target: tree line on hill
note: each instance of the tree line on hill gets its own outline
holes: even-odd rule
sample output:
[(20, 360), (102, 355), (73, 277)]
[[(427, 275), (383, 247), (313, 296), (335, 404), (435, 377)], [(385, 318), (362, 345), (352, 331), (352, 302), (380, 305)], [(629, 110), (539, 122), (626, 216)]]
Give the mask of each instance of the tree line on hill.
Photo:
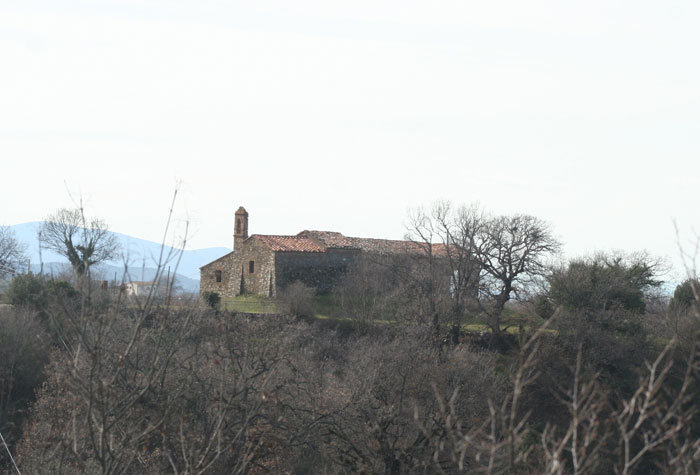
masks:
[[(280, 316), (265, 317), (221, 311), (215, 300), (185, 303), (147, 297), (130, 301), (101, 290), (78, 270), (70, 281), (47, 280), (35, 275), (16, 276), (6, 294), (14, 306), (0, 310), (0, 431), (7, 442), (7, 457), (0, 456), (0, 467), (9, 473), (549, 473), (698, 473), (700, 469), (700, 422), (694, 402), (700, 394), (698, 281), (692, 275), (667, 299), (660, 293), (663, 263), (644, 253), (601, 253), (557, 265), (548, 260), (560, 247), (545, 222), (529, 216), (492, 217), (475, 207), (456, 208), (444, 203), (412, 215), (409, 234), (426, 249), (425, 256), (376, 256), (356, 262), (332, 296), (339, 319), (313, 319), (312, 290), (295, 283), (279, 295)], [(468, 332), (467, 323), (484, 323), (479, 332)]]

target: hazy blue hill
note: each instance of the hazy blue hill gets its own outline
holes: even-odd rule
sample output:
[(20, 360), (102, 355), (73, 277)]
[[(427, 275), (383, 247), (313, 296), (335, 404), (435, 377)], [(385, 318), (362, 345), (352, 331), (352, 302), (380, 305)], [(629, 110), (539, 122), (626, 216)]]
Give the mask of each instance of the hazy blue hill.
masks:
[[(139, 268), (138, 271), (129, 272), (129, 275), (125, 275), (123, 266), (120, 267), (106, 264), (100, 264), (92, 268), (92, 277), (96, 279), (107, 280), (111, 283), (115, 280), (119, 283), (123, 281), (150, 281), (154, 280), (157, 269), (148, 267), (146, 268)], [(33, 273), (41, 273), (58, 277), (64, 273), (72, 272), (70, 265), (66, 262), (52, 262), (50, 263), (44, 263), (43, 267), (39, 264), (31, 264), (31, 269)], [(195, 293), (199, 292), (199, 280), (188, 278), (178, 273), (176, 276), (176, 286), (183, 291)], [(163, 272), (163, 277), (167, 276), (167, 269)]]
[[(122, 279), (126, 262), (130, 280), (151, 280), (155, 273), (161, 250), (161, 244), (114, 232), (120, 243), (122, 254), (121, 258), (103, 264), (96, 269), (104, 275), (106, 279), (113, 280), (116, 271), (118, 280)], [(30, 222), (11, 226), (18, 240), (26, 245), (33, 272), (38, 272), (40, 268), (40, 262), (44, 262), (44, 272), (58, 274), (67, 264), (66, 258), (52, 251), (42, 250), (40, 259), (37, 232), (40, 222)], [(199, 283), (199, 268), (204, 265), (232, 251), (224, 247), (208, 248), (183, 251), (177, 271), (178, 280), (186, 291), (197, 291)], [(165, 274), (169, 266), (174, 273), (177, 263), (177, 250), (169, 246), (162, 248), (164, 258), (163, 263)], [(166, 259), (168, 255), (175, 256), (168, 261)]]

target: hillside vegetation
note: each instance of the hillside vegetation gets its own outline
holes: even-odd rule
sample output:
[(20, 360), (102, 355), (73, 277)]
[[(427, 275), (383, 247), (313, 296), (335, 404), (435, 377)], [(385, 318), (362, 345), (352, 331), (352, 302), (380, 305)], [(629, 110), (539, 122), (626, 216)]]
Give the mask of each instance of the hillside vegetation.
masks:
[[(505, 331), (500, 337), (464, 326), (455, 344), (449, 330), (438, 336), (418, 319), (371, 320), (345, 317), (317, 319), (283, 314), (260, 316), (213, 309), (194, 301), (184, 305), (156, 299), (131, 301), (89, 286), (25, 276), (16, 278), (7, 297), (16, 304), (0, 313), (2, 431), (22, 473), (414, 473), (457, 472), (514, 473), (694, 473), (697, 466), (698, 421), (693, 401), (698, 397), (696, 302), (691, 281), (678, 290), (670, 306), (661, 305), (650, 296), (609, 289), (588, 289), (582, 302), (559, 296), (558, 283), (544, 297), (555, 310), (550, 316), (539, 299), (515, 307), (512, 315), (524, 323), (513, 336)], [(315, 299), (319, 306), (339, 298), (339, 294)], [(577, 268), (569, 265), (557, 278), (564, 279)], [(3, 467), (11, 471), (11, 461), (2, 458)], [(336, 303), (333, 311), (343, 312), (343, 305)], [(294, 299), (310, 298), (296, 291)], [(585, 283), (576, 276), (577, 290)], [(279, 309), (291, 302), (280, 299)]]

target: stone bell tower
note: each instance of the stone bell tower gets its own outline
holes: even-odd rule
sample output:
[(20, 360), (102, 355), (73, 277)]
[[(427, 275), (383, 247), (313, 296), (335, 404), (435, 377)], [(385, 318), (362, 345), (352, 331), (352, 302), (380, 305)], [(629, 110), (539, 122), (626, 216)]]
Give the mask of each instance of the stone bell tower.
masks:
[(239, 243), (241, 243), (248, 238), (248, 214), (244, 207), (241, 206), (235, 213), (234, 243), (234, 250), (239, 248)]

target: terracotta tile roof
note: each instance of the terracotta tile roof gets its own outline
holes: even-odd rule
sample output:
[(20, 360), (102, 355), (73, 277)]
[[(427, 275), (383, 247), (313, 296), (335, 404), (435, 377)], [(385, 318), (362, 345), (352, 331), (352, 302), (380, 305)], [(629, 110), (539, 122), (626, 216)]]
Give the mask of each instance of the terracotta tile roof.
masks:
[(307, 237), (315, 240), (327, 248), (354, 249), (358, 248), (351, 242), (352, 238), (348, 238), (338, 232), (320, 231), (313, 231), (305, 230), (296, 235), (300, 237)]
[(251, 235), (251, 238), (255, 238), (261, 241), (272, 251), (303, 252), (326, 252), (326, 248), (314, 240), (304, 236), (291, 236), (269, 235), (256, 235)]
[[(338, 232), (318, 231), (302, 231), (296, 236), (312, 238), (327, 248), (346, 249), (358, 249), (363, 251), (381, 254), (427, 254), (427, 250), (424, 244), (410, 241), (391, 240), (368, 238), (347, 237)], [(446, 255), (444, 244), (433, 244), (433, 254), (440, 256)]]
[[(425, 244), (411, 241), (406, 241), (365, 238), (347, 238), (352, 242), (355, 247), (367, 252), (382, 254), (427, 254), (428, 250)], [(445, 255), (445, 247), (441, 244), (433, 244), (432, 252), (436, 255)]]

